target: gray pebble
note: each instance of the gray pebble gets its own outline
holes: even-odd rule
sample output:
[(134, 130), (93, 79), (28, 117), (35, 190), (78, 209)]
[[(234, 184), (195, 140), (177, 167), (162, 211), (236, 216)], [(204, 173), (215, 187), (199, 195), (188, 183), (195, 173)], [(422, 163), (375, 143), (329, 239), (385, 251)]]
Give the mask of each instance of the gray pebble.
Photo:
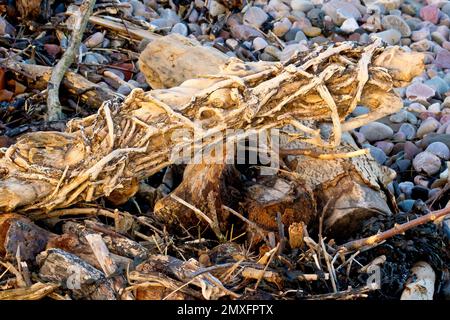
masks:
[(369, 142), (383, 140), (391, 138), (393, 135), (393, 130), (388, 126), (382, 123), (378, 122), (373, 122), (361, 127), (360, 131), (365, 137)]
[(424, 151), (415, 156), (413, 161), (413, 165), (414, 169), (418, 172), (423, 172), (427, 174), (428, 175), (432, 175), (439, 172), (441, 166), (441, 162), (440, 158), (433, 154), (427, 151)]
[(444, 160), (449, 160), (450, 156), (450, 151), (449, 149), (444, 143), (440, 142), (433, 142), (427, 147), (425, 151), (427, 151), (435, 155)]
[(414, 126), (408, 123), (404, 123), (400, 126), (399, 131), (400, 132), (404, 133), (405, 137), (407, 140), (411, 140), (415, 138), (416, 134), (416, 130)]
[(184, 36), (187, 36), (188, 34), (188, 28), (185, 24), (181, 23), (178, 23), (174, 25), (171, 31), (171, 33), (175, 33), (180, 34)]

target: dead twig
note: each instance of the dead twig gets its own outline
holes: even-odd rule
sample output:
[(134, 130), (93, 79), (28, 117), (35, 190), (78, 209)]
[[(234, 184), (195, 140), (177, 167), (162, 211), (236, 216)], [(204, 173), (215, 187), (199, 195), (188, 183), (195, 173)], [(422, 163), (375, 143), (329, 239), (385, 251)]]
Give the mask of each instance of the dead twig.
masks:
[(338, 249), (345, 252), (358, 250), (362, 248), (367, 246), (371, 246), (375, 245), (396, 235), (402, 234), (406, 231), (423, 224), (430, 222), (435, 221), (449, 214), (450, 214), (450, 206), (440, 210), (433, 211), (427, 214), (415, 219), (399, 225), (396, 224), (394, 227), (385, 231), (372, 236), (361, 239), (356, 240), (343, 244)]
[(94, 0), (85, 0), (80, 7), (75, 24), (74, 23), (72, 37), (69, 46), (59, 61), (54, 68), (52, 72), (51, 78), (48, 84), (48, 95), (47, 99), (48, 113), (48, 120), (51, 121), (62, 119), (62, 112), (59, 97), (59, 90), (60, 84), (66, 72), (71, 64), (73, 63), (75, 56), (79, 49), (83, 34), (96, 1)]

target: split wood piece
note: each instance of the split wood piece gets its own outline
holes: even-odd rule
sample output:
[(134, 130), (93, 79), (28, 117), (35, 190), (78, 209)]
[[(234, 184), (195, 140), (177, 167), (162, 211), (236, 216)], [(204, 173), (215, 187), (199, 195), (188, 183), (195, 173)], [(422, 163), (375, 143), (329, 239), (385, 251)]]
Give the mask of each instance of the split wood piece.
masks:
[(352, 241), (347, 243), (340, 246), (339, 249), (345, 251), (354, 251), (359, 250), (366, 247), (371, 247), (380, 243), (396, 235), (399, 235), (413, 228), (426, 223), (435, 221), (444, 217), (445, 216), (450, 214), (450, 206), (439, 210), (433, 211), (429, 213), (415, 219), (399, 225), (397, 224), (392, 228), (385, 231), (369, 237)]
[[(134, 179), (139, 180), (154, 174), (170, 164), (184, 161), (187, 155), (179, 152), (184, 148), (189, 155), (203, 153), (210, 159), (214, 150), (223, 140), (223, 133), (229, 129), (243, 129), (244, 133), (237, 131), (227, 137), (233, 141), (242, 139), (251, 132), (283, 127), (289, 124), (305, 132), (305, 136), (296, 139), (325, 147), (332, 147), (338, 144), (342, 135), (341, 124), (352, 110), (354, 102), (360, 102), (384, 114), (393, 112), (402, 106), (401, 99), (393, 90), (395, 85), (403, 81), (403, 77), (415, 75), (421, 65), (421, 61), (409, 64), (392, 78), (389, 67), (397, 57), (417, 59), (416, 54), (404, 52), (396, 47), (386, 49), (378, 43), (363, 47), (347, 42), (336, 46), (318, 47), (305, 54), (289, 65), (259, 63), (247, 64), (235, 59), (229, 60), (220, 74), (186, 81), (181, 86), (169, 89), (154, 90), (146, 93), (138, 89), (133, 90), (123, 103), (105, 102), (96, 115), (70, 121), (66, 133), (42, 132), (27, 134), (7, 150), (0, 162), (0, 209), (6, 211), (15, 209), (23, 211), (39, 210), (47, 212), (59, 208), (65, 208), (81, 201), (91, 201), (103, 196), (109, 196), (114, 191), (126, 191)], [(327, 122), (334, 127), (331, 140), (323, 140), (316, 128), (320, 122)], [(32, 191), (36, 188), (41, 188), (39, 194), (27, 192), (12, 192), (18, 185), (23, 186), (23, 181), (27, 181), (27, 188)], [(357, 82), (359, 72), (367, 72), (369, 81)], [(361, 101), (351, 98), (361, 90)], [(366, 71), (364, 60), (369, 64)], [(305, 121), (313, 124), (309, 128)], [(393, 59), (385, 59), (386, 54)]]
[(102, 270), (107, 277), (114, 275), (118, 269), (115, 263), (111, 257), (108, 249), (102, 238), (100, 234), (87, 234), (85, 237), (91, 248), (93, 252), (96, 259), (100, 265)]
[(167, 275), (185, 283), (189, 283), (197, 287), (201, 288), (201, 291), (204, 298), (208, 300), (214, 300), (227, 295), (236, 298), (240, 296), (226, 289), (219, 280), (207, 272), (203, 273), (199, 273), (201, 269), (198, 262), (193, 259), (189, 259), (188, 261), (183, 261), (173, 257), (165, 255), (155, 255), (148, 257), (150, 258), (136, 267), (136, 271), (145, 273), (150, 272), (159, 272), (167, 274)]
[(15, 214), (4, 214), (0, 216), (0, 255), (6, 260), (13, 262), (15, 262), (18, 253), (20, 257), (20, 260), (34, 264), (37, 254), (44, 250), (50, 238), (57, 236), (37, 226), (26, 217)]
[(415, 264), (411, 269), (411, 274), (403, 291), (400, 300), (433, 300), (433, 297), (435, 289), (435, 284), (436, 276), (434, 270), (427, 262), (421, 261)]
[(96, 2), (95, 0), (84, 0), (79, 9), (75, 14), (75, 20), (74, 24), (69, 26), (72, 30), (72, 34), (70, 38), (68, 47), (58, 62), (53, 68), (47, 89), (47, 116), (50, 121), (55, 121), (62, 118), (62, 107), (59, 98), (59, 90), (61, 82), (70, 66), (73, 62), (76, 55), (79, 51), (80, 44), (90, 16), (92, 14), (94, 6)]
[(24, 288), (12, 289), (0, 291), (0, 300), (39, 300), (47, 296), (59, 287), (59, 284), (43, 283), (39, 282), (34, 284), (30, 287)]
[[(78, 98), (92, 108), (98, 108), (105, 102), (103, 101), (111, 100), (118, 96), (114, 91), (91, 82), (80, 75), (71, 71), (67, 71), (62, 81), (62, 84), (67, 91), (72, 95)], [(45, 90), (51, 77), (52, 69), (51, 67), (29, 64), (12, 61), (12, 59), (7, 59), (0, 61), (0, 65), (17, 74), (23, 75), (26, 79), (28, 87), (40, 90)]]
[(52, 239), (47, 243), (46, 250), (53, 249), (60, 249), (77, 256), (84, 261), (97, 269), (101, 270), (101, 266), (97, 260), (90, 246), (86, 242), (86, 240), (81, 238), (74, 234), (65, 233)]
[(59, 284), (63, 288), (67, 289), (71, 291), (75, 299), (110, 300), (116, 300), (116, 295), (113, 288), (113, 284), (111, 280), (106, 278), (105, 274), (79, 258), (75, 255), (64, 251), (60, 249), (50, 249), (40, 253), (37, 257), (37, 261), (40, 267), (38, 276), (45, 281)]

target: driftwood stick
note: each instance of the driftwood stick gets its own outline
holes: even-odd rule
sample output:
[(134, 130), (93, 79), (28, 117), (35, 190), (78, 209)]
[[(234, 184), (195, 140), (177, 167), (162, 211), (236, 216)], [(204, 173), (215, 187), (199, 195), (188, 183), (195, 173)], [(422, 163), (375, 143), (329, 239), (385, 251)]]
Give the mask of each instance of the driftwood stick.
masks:
[(47, 100), (48, 110), (48, 117), (50, 121), (59, 120), (62, 116), (61, 105), (59, 99), (59, 90), (60, 84), (67, 70), (74, 60), (75, 56), (79, 49), (83, 34), (96, 1), (94, 0), (85, 0), (80, 8), (76, 22), (73, 28), (72, 38), (67, 49), (53, 70), (48, 86), (48, 96)]
[(350, 152), (334, 153), (319, 153), (313, 150), (303, 149), (280, 149), (280, 155), (303, 155), (324, 160), (340, 159), (344, 159), (369, 154), (369, 149), (361, 149), (354, 151)]
[[(67, 71), (61, 83), (72, 96), (76, 96), (90, 107), (95, 108), (99, 108), (104, 101), (112, 99), (120, 95), (110, 89), (99, 85), (88, 80), (75, 72)], [(5, 59), (0, 62), (3, 67), (15, 73), (20, 74), (26, 77), (28, 86), (35, 89), (42, 90), (46, 89), (52, 73), (52, 68), (44, 66), (17, 62), (10, 59)]]
[(440, 210), (433, 211), (427, 214), (415, 219), (399, 225), (396, 225), (392, 228), (385, 231), (372, 236), (361, 239), (355, 240), (347, 243), (340, 246), (340, 250), (347, 251), (352, 251), (360, 249), (367, 246), (372, 246), (379, 243), (392, 237), (403, 233), (408, 230), (423, 224), (430, 222), (435, 221), (449, 214), (450, 214), (450, 206)]
[(30, 287), (13, 289), (8, 290), (0, 291), (0, 300), (38, 300), (43, 298), (51, 293), (60, 286), (57, 284), (50, 284), (52, 283), (47, 284), (39, 282), (34, 284)]

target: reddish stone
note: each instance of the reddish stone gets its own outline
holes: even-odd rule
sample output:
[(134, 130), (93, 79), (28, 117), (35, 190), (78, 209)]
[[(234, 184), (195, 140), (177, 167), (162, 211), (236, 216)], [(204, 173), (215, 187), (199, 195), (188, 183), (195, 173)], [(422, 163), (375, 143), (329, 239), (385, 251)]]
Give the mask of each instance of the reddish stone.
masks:
[(113, 65), (119, 68), (121, 68), (117, 70), (122, 72), (124, 76), (124, 80), (127, 81), (131, 79), (132, 78), (134, 69), (134, 65), (131, 63), (118, 63)]
[(348, 37), (349, 42), (350, 41), (357, 41), (357, 43), (360, 39), (361, 35), (358, 33), (354, 33), (352, 34)]
[(54, 58), (61, 52), (61, 49), (59, 45), (53, 44), (46, 44), (45, 43), (44, 48), (48, 54)]
[(420, 16), (423, 20), (431, 22), (434, 24), (437, 24), (439, 20), (439, 13), (440, 11), (438, 7), (434, 5), (429, 5), (422, 7), (420, 10)]
[(427, 100), (435, 95), (435, 90), (432, 88), (424, 84), (415, 82), (406, 89), (406, 95), (409, 99), (413, 100), (418, 99), (423, 100)]
[(450, 51), (443, 49), (438, 52), (435, 60), (435, 64), (436, 66), (441, 68), (448, 69), (450, 68)]
[(423, 112), (419, 114), (419, 118), (422, 120), (426, 120), (427, 118), (431, 117), (437, 120), (439, 120), (439, 119), (437, 114), (433, 112), (425, 111), (427, 112)]

